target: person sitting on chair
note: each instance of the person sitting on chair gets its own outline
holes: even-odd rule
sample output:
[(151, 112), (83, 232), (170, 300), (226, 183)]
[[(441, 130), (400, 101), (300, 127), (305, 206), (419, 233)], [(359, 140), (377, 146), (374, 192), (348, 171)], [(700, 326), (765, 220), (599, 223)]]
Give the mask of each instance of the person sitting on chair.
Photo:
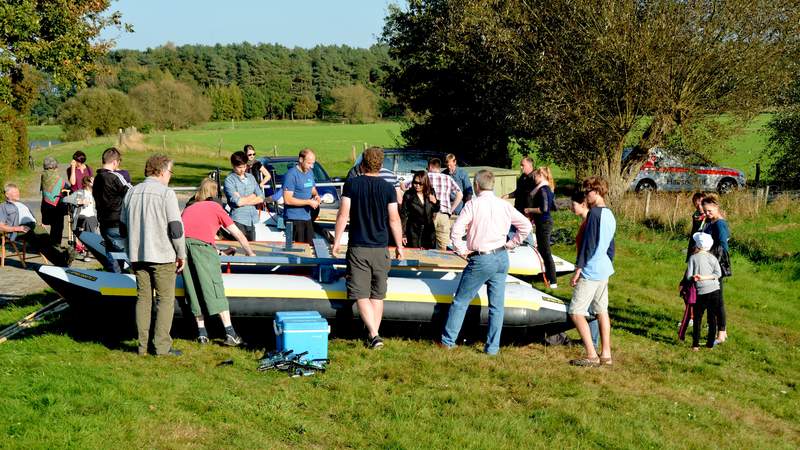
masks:
[(18, 187), (12, 183), (7, 183), (4, 188), (5, 201), (0, 206), (0, 232), (7, 233), (10, 241), (24, 241), (32, 244), (43, 254), (45, 258), (55, 265), (63, 267), (68, 267), (74, 257), (71, 249), (61, 247), (52, 244), (49, 234), (42, 226), (37, 225), (29, 209), (23, 204), (19, 202), (20, 194)]

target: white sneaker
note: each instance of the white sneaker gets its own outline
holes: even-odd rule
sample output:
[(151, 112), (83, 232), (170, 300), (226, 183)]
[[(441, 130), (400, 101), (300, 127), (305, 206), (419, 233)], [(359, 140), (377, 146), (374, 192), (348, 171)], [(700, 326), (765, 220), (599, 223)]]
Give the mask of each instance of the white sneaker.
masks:
[(557, 289), (558, 287), (557, 283), (551, 283), (549, 287), (551, 288), (549, 289)]

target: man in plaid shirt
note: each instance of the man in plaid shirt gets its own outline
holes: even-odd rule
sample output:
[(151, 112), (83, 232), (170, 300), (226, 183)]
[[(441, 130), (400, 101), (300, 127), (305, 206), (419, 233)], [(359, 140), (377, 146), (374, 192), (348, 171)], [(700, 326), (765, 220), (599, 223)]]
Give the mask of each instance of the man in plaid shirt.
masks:
[[(428, 176), (440, 205), (439, 212), (435, 213), (434, 222), (437, 244), (440, 250), (446, 250), (449, 243), (450, 243), (451, 217), (461, 201), (463, 197), (463, 193), (458, 185), (452, 177), (446, 174), (440, 173), (441, 167), (441, 161), (437, 158), (433, 158), (429, 160), (428, 169)], [(451, 203), (451, 193), (455, 192), (455, 198)]]

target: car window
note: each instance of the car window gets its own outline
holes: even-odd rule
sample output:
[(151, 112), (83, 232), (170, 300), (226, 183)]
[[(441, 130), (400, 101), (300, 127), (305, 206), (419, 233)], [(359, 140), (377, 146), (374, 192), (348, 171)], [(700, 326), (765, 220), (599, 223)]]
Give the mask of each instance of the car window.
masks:
[(398, 155), (397, 168), (398, 173), (403, 173), (410, 172), (427, 169), (428, 159), (427, 157), (418, 155)]
[[(279, 162), (268, 165), (268, 169), (274, 174), (276, 179), (275, 182), (278, 184), (282, 184), (284, 177), (288, 170), (295, 166), (297, 162), (291, 161), (289, 162)], [(332, 181), (319, 163), (315, 163), (313, 170), (315, 180), (317, 183), (328, 182)]]

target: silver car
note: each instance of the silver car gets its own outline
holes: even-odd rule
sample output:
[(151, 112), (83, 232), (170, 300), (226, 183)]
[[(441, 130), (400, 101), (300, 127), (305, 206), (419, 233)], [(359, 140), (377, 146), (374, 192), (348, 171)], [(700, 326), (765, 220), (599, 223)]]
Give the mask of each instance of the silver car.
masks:
[[(696, 154), (687, 153), (681, 154), (656, 147), (649, 151), (648, 159), (642, 166), (637, 176), (632, 182), (629, 188), (638, 192), (650, 190), (667, 191), (716, 191), (721, 194), (745, 187), (746, 179), (742, 171), (730, 168), (717, 167)], [(623, 155), (624, 160), (630, 153), (631, 149), (626, 149)]]

